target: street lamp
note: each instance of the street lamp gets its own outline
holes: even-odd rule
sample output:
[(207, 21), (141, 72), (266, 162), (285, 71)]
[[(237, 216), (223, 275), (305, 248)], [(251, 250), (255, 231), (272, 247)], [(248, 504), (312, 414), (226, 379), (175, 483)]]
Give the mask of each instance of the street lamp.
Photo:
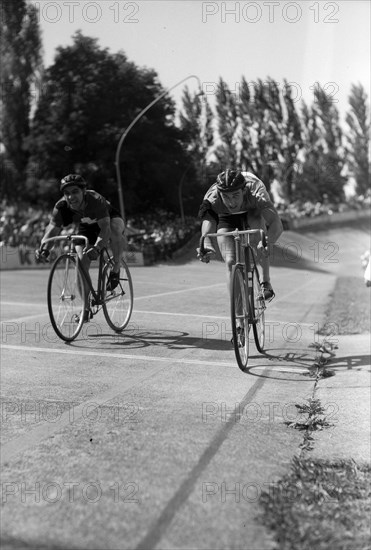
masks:
[(126, 129), (122, 135), (118, 144), (116, 152), (115, 161), (117, 180), (119, 200), (120, 211), (126, 226), (126, 221), (124, 203), (122, 187), (122, 183), (120, 165), (120, 156), (122, 145), (128, 134), (133, 127), (148, 110), (159, 101), (172, 90), (176, 87), (189, 79), (194, 78), (197, 80), (200, 89), (201, 91), (201, 82), (199, 78), (195, 75), (189, 75), (172, 86), (164, 91), (145, 107), (134, 119)]

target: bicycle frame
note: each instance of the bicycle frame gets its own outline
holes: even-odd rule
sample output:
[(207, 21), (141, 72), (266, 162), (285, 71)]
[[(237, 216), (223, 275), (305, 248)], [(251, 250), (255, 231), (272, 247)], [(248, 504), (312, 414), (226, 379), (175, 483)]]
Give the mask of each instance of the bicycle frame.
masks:
[[(69, 235), (65, 236), (57, 236), (48, 238), (43, 241), (42, 246), (48, 242), (57, 241), (67, 241), (70, 249), (65, 253), (76, 258), (76, 272), (80, 268), (84, 281), (87, 285), (92, 297), (92, 307), (100, 306), (107, 301), (104, 296), (103, 287), (104, 283), (103, 278), (103, 269), (105, 264), (110, 258), (106, 248), (102, 249), (99, 256), (98, 279), (97, 290), (94, 289), (90, 276), (83, 264), (76, 250), (76, 245), (81, 244), (82, 240), (85, 244), (83, 249), (83, 253), (87, 250), (89, 245), (88, 238), (82, 235)], [(104, 255), (109, 259), (105, 260)]]
[(102, 309), (105, 318), (108, 324), (115, 332), (120, 333), (127, 325), (131, 316), (133, 305), (133, 288), (131, 274), (123, 258), (121, 257), (117, 283), (113, 286), (108, 287), (114, 264), (107, 248), (103, 248), (99, 253), (98, 278), (96, 289), (94, 289), (89, 271), (82, 261), (81, 253), (75, 249), (79, 245), (83, 246), (83, 254), (88, 249), (89, 245), (88, 239), (83, 235), (54, 236), (44, 240), (41, 247), (42, 249), (47, 242), (64, 242), (68, 245), (57, 257), (51, 268), (48, 281), (47, 297), (49, 314), (53, 328), (59, 337), (64, 341), (71, 342), (77, 337), (81, 330), (83, 323), (88, 321)]
[(232, 340), (238, 365), (242, 371), (246, 372), (249, 354), (249, 341), (250, 327), (253, 327), (254, 338), (257, 350), (263, 354), (264, 345), (265, 301), (260, 289), (260, 279), (255, 258), (254, 248), (250, 243), (250, 236), (260, 234), (261, 243), (266, 247), (267, 241), (264, 231), (260, 229), (248, 230), (237, 230), (224, 233), (211, 233), (201, 237), (200, 246), (201, 253), (205, 253), (204, 243), (206, 236), (213, 237), (225, 236), (234, 238), (235, 250), (235, 264), (232, 269), (230, 284), (231, 315), (232, 331), (233, 336)]
[[(264, 247), (266, 246), (267, 241), (265, 233), (262, 229), (242, 230), (236, 230), (224, 233), (212, 233), (202, 236), (200, 242), (200, 248), (201, 252), (205, 252), (204, 243), (205, 237), (223, 237), (230, 236), (234, 238), (235, 246), (235, 263), (242, 266), (246, 282), (248, 282), (247, 286), (248, 290), (247, 298), (251, 294), (252, 284), (252, 274), (253, 270), (256, 265), (254, 250), (250, 242), (250, 236), (259, 234)], [(243, 242), (243, 237), (246, 236), (246, 242)]]
[[(266, 235), (262, 229), (244, 230), (240, 230), (236, 229), (235, 231), (219, 233), (210, 233), (201, 237), (200, 245), (200, 249), (203, 254), (205, 252), (204, 241), (206, 237), (223, 237), (230, 236), (234, 238), (235, 244), (235, 263), (243, 266), (244, 268), (245, 274), (251, 271), (251, 262), (249, 262), (250, 254), (255, 266), (256, 265), (254, 253), (252, 245), (250, 243), (250, 235), (260, 234), (260, 238), (264, 246), (266, 246)], [(241, 236), (246, 236), (247, 238), (247, 242), (242, 242)], [(243, 251), (243, 261), (242, 258), (242, 249)]]

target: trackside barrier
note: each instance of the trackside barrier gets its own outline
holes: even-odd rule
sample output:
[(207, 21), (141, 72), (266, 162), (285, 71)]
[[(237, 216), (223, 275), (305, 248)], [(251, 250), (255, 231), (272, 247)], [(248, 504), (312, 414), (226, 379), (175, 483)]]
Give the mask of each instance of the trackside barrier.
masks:
[(350, 221), (366, 218), (364, 219), (370, 219), (371, 213), (371, 209), (362, 209), (360, 210), (355, 210), (343, 212), (339, 212), (331, 214), (325, 214), (309, 218), (307, 217), (296, 219), (290, 219), (289, 221), (290, 229), (294, 230), (304, 228), (314, 227), (318, 225), (330, 225)]
[[(35, 268), (38, 269), (50, 269), (50, 265), (59, 254), (61, 251), (51, 251), (50, 262), (46, 264), (36, 264), (34, 253), (34, 249), (26, 246), (12, 247), (0, 243), (0, 270), (31, 269)], [(126, 251), (124, 254), (125, 261), (130, 266), (144, 266), (143, 252), (138, 252)]]

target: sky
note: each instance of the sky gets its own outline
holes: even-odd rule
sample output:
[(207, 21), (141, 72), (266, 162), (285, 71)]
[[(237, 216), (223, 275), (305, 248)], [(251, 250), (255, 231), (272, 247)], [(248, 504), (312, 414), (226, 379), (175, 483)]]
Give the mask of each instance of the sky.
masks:
[(318, 82), (331, 95), (343, 118), (348, 106), (348, 98), (352, 84), (362, 83), (370, 98), (370, 2), (366, 0), (347, 0), (327, 1), (299, 0), (295, 2), (274, 0), (223, 2), (196, 0), (139, 0), (133, 1), (111, 0), (84, 1), (78, 0), (39, 1), (29, 0), (39, 8), (39, 18), (43, 41), (45, 66), (52, 64), (57, 46), (66, 46), (72, 43), (72, 36), (78, 29), (88, 36), (99, 38), (99, 46), (109, 49), (113, 53), (122, 50), (129, 60), (141, 67), (155, 69), (163, 88), (169, 88), (191, 75), (197, 76), (176, 87), (170, 93), (180, 107), (183, 87), (187, 85), (193, 92), (201, 85), (212, 105), (217, 82), (221, 76), (238, 96), (242, 75), (251, 85), (259, 78), (264, 81), (270, 75), (283, 91), (285, 78), (291, 85), (292, 94), (300, 105), (301, 100), (311, 103), (314, 99), (313, 90)]

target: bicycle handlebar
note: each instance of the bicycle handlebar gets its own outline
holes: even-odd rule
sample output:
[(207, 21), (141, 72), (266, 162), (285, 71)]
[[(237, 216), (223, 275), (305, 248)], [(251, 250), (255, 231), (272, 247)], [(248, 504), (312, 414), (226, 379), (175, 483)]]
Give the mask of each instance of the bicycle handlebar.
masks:
[(200, 241), (200, 253), (205, 254), (204, 242), (206, 237), (233, 236), (236, 241), (240, 238), (240, 235), (251, 234), (255, 234), (260, 233), (260, 237), (264, 248), (267, 248), (267, 238), (265, 233), (263, 229), (244, 230), (240, 230), (236, 229), (236, 230), (230, 232), (222, 233), (212, 233), (206, 234), (201, 236)]
[(65, 235), (63, 236), (56, 236), (45, 239), (41, 245), (40, 249), (42, 250), (47, 242), (56, 241), (73, 241), (71, 242), (78, 241), (84, 241), (85, 245), (84, 247), (84, 251), (87, 249), (89, 242), (87, 237), (82, 235)]

